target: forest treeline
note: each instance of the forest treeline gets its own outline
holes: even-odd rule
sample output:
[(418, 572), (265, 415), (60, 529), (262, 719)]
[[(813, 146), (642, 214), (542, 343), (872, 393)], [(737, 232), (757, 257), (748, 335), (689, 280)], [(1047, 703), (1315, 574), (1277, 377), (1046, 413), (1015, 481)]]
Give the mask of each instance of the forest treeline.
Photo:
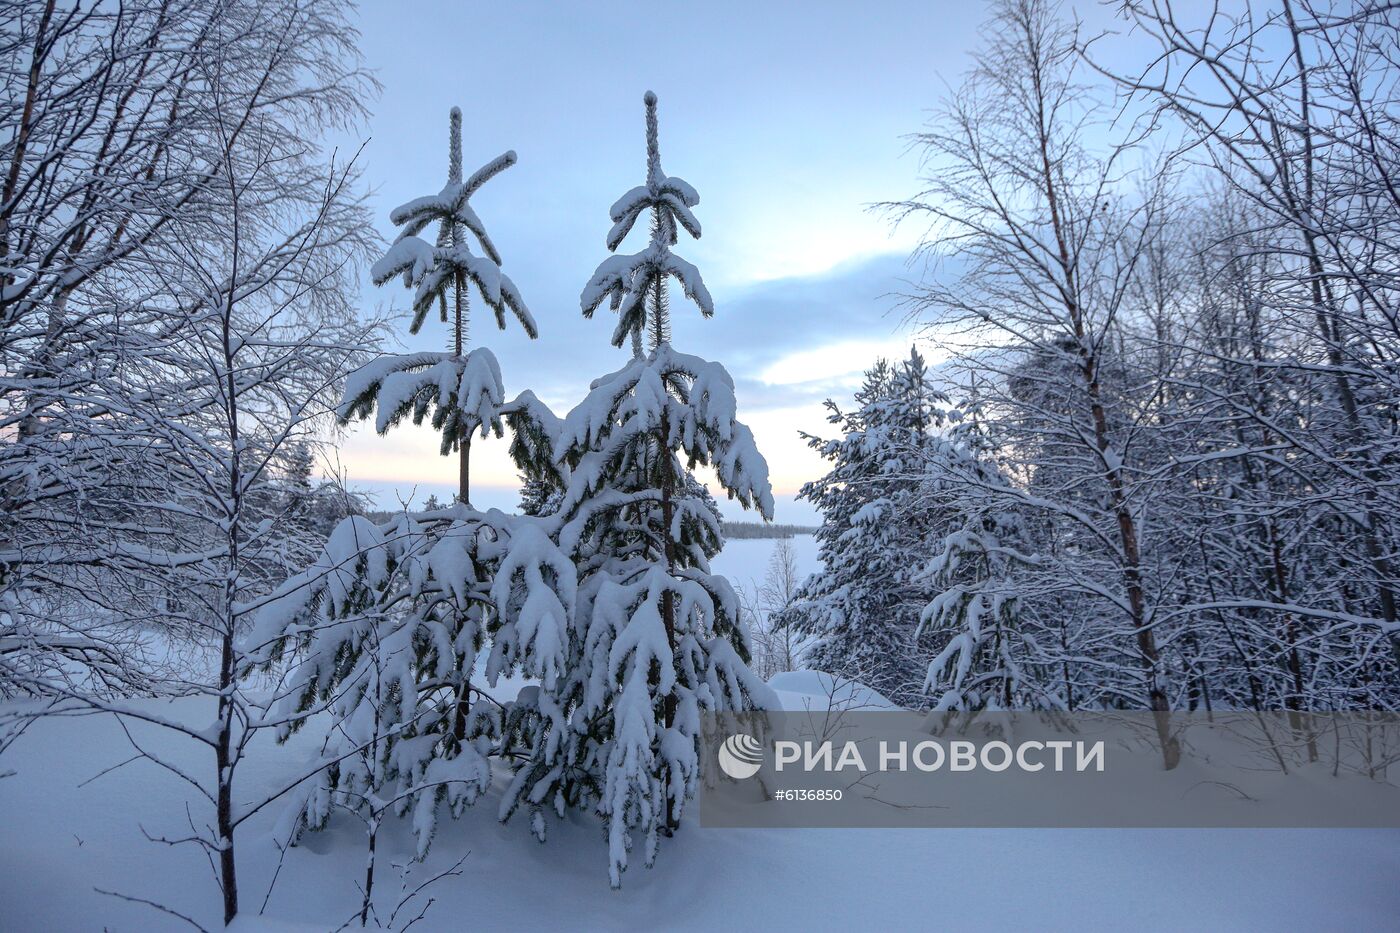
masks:
[[(1042, 0), (998, 2), (972, 69), (910, 143), (922, 155), (925, 189), (884, 209), (926, 233), (903, 308), (922, 334), (921, 353), (872, 367), (852, 404), (830, 402), (831, 437), (810, 440), (831, 471), (802, 492), (825, 518), (818, 535), (825, 570), (807, 583), (780, 622), (818, 640), (809, 663), (859, 679), (908, 704), (943, 708), (1394, 709), (1397, 703), (1400, 512), (1400, 178), (1397, 11), (1387, 4), (1256, 3), (1206, 16), (1147, 0), (1121, 4), (1122, 35), (1087, 35), (1065, 10)], [(1144, 63), (1131, 69), (1109, 64), (1129, 42)]]

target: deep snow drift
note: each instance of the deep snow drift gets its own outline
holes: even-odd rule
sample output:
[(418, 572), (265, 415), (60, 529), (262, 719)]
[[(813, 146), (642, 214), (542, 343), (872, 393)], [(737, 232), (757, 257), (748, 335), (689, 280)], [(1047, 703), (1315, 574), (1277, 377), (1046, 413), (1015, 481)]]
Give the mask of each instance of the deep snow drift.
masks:
[[(460, 875), (433, 883), (406, 913), (411, 918), (429, 896), (435, 900), (417, 930), (556, 928), (562, 929), (867, 928), (896, 924), (935, 928), (1046, 929), (1118, 928), (1161, 929), (1385, 929), (1400, 915), (1400, 831), (805, 830), (705, 830), (691, 824), (664, 846), (654, 870), (629, 869), (620, 892), (608, 890), (605, 841), (598, 823), (582, 817), (552, 828), (548, 844), (534, 842), (523, 819), (500, 825), (490, 796), (457, 821), (445, 820), (426, 862), (408, 868), (408, 890), (469, 854)], [(99, 888), (155, 900), (217, 929), (220, 910), (217, 888), (202, 854), (194, 847), (169, 848), (142, 835), (187, 835), (186, 801), (194, 821), (207, 819), (205, 808), (186, 785), (143, 761), (94, 777), (132, 754), (114, 719), (105, 715), (40, 721), (12, 748), (4, 764), (18, 773), (0, 780), (0, 925), (7, 931), (153, 931), (189, 929), (184, 923), (146, 907), (97, 893)], [(357, 912), (365, 852), (361, 827), (345, 816), (288, 851), (269, 897), (280, 854), (269, 838), (277, 813), (258, 816), (238, 841), (244, 929), (334, 930)], [(243, 767), (241, 791), (250, 798), (309, 756), (316, 738), (309, 729), (281, 749), (262, 736)], [(380, 837), (379, 910), (398, 902), (403, 880), (390, 862), (407, 863), (415, 847), (408, 826), (396, 825)], [(822, 705), (829, 689), (821, 675), (797, 671), (772, 683), (786, 707)], [(173, 754), (181, 747), (149, 728), (133, 726), (133, 734)], [(169, 712), (192, 720), (211, 715), (200, 701), (171, 704)], [(190, 745), (179, 760), (194, 769), (213, 767)], [(857, 700), (878, 707), (877, 694)]]

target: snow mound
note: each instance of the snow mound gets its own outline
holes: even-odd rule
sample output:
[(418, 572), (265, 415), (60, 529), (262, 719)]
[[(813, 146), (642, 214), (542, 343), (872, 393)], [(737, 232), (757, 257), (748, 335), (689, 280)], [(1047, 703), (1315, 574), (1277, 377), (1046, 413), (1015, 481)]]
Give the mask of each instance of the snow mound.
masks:
[(891, 710), (901, 708), (876, 691), (856, 681), (842, 678), (826, 672), (811, 670), (798, 670), (777, 674), (768, 681), (769, 685), (778, 695), (781, 709), (803, 711), (830, 708), (836, 710)]

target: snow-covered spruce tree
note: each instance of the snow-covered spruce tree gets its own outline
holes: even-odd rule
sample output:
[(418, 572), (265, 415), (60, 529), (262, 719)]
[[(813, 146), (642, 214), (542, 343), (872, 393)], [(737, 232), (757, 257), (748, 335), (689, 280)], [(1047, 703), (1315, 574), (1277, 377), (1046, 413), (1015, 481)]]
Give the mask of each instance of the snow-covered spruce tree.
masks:
[(824, 517), (817, 534), (823, 569), (805, 581), (793, 605), (778, 615), (776, 623), (815, 638), (802, 657), (805, 665), (861, 681), (901, 704), (918, 705), (923, 697), (924, 665), (915, 641), (922, 609), (932, 595), (920, 571), (930, 556), (931, 542), (943, 538), (946, 516), (921, 508), (925, 461), (944, 440), (937, 434), (947, 421), (947, 398), (932, 385), (924, 359), (913, 349), (909, 358), (896, 366), (880, 360), (867, 372), (853, 411), (845, 412), (828, 400), (829, 421), (841, 429), (841, 438), (829, 440), (808, 436), (809, 444), (832, 464), (827, 475), (803, 487), (801, 495), (813, 503)]
[(1055, 671), (1047, 671), (1032, 627), (1021, 611), (1018, 568), (1036, 564), (1020, 514), (1007, 506), (1001, 491), (1008, 481), (996, 463), (995, 442), (982, 415), (976, 392), (948, 414), (949, 425), (922, 450), (920, 487), (916, 509), (940, 516), (945, 530), (941, 542), (929, 541), (935, 554), (912, 578), (934, 594), (921, 612), (915, 638), (937, 651), (928, 665), (924, 690), (934, 698), (933, 710), (1064, 708), (1071, 703)]
[[(505, 671), (519, 670), (549, 688), (563, 672), (574, 593), (574, 568), (551, 541), (548, 519), (473, 510), (468, 503), (468, 441), (475, 430), (502, 433), (503, 419), (513, 426), (512, 454), (525, 475), (563, 485), (552, 462), (552, 439), (560, 423), (529, 391), (507, 405), (496, 360), (485, 347), (464, 355), (468, 279), (474, 284), (503, 327), (508, 308), (533, 338), (535, 326), (512, 282), (498, 270), (499, 255), (467, 200), (473, 191), (515, 159), (507, 152), (462, 182), (459, 110), (452, 109), (449, 182), (440, 194), (412, 201), (390, 215), (404, 230), (372, 272), (380, 284), (398, 273), (415, 292), (413, 331), (435, 304), (451, 325), (453, 352), (383, 357), (351, 374), (338, 412), (343, 421), (377, 412), (376, 427), (382, 432), (408, 415), (417, 423), (429, 415), (441, 433), (444, 456), (457, 448), (461, 463), (459, 496), (451, 506), (398, 514), (380, 525), (354, 515), (337, 526), (315, 565), (284, 585), (263, 609), (250, 645), (264, 664), (293, 654), (281, 702), (284, 737), (302, 725), (301, 712), (328, 706), (333, 720), (325, 757), (333, 763), (304, 784), (296, 795), (289, 835), (323, 824), (335, 806), (365, 818), (371, 842), (390, 801), (399, 814), (412, 810), (420, 857), (428, 849), (444, 799), (456, 816), (488, 786), (500, 731), (499, 706), (473, 683), (479, 656), (491, 645), (483, 676), (492, 684)], [(439, 225), (436, 247), (416, 235), (432, 222)], [(477, 258), (468, 247), (467, 233), (475, 237), (489, 258)]]
[(359, 813), (375, 830), (386, 809), (411, 814), (420, 857), (428, 851), (443, 801), (456, 816), (488, 787), (501, 724), (499, 707), (471, 682), (479, 655), (490, 644), (484, 675), (488, 683), (515, 669), (550, 686), (564, 669), (575, 577), (572, 565), (555, 547), (540, 519), (472, 511), (459, 503), (435, 512), (402, 513), (379, 525), (354, 515), (336, 527), (320, 559), (266, 602), (251, 638), (265, 664), (291, 653), (295, 660), (282, 688), (278, 718), (284, 738), (304, 724), (304, 712), (328, 708), (333, 722), (322, 757), (329, 764), (301, 786), (290, 809), (287, 836), (323, 825), (335, 807)]
[(650, 215), (650, 239), (643, 251), (606, 259), (581, 294), (586, 317), (606, 299), (620, 312), (613, 345), (632, 340), (635, 356), (623, 369), (594, 381), (590, 394), (566, 417), (557, 441), (557, 460), (568, 468), (569, 482), (556, 512), (560, 545), (579, 567), (578, 637), (565, 678), (522, 695), (509, 716), (508, 730), (526, 757), (501, 805), (503, 818), (523, 804), (532, 810), (532, 827), (543, 835), (543, 808), (589, 803), (607, 823), (610, 882), (619, 886), (634, 839), (642, 840), (646, 865), (655, 859), (659, 836), (675, 830), (697, 782), (701, 712), (761, 708), (773, 702), (770, 690), (748, 667), (749, 652), (736, 594), (724, 578), (711, 574), (708, 561), (721, 547), (719, 521), (687, 469), (710, 464), (729, 496), (771, 518), (773, 506), (766, 465), (748, 428), (737, 421), (733, 382), (721, 365), (675, 351), (669, 344), (668, 278), (676, 278), (707, 317), (714, 309), (697, 269), (670, 252), (681, 226), (697, 237), (701, 228), (689, 209), (699, 201), (694, 189), (660, 169), (655, 94), (646, 94), (647, 181), (614, 204), (608, 246), (615, 250), (644, 212)]
[(609, 252), (615, 252), (644, 213), (650, 214), (651, 234), (648, 246), (637, 254), (613, 255), (600, 264), (580, 297), (584, 316), (589, 318), (605, 299), (620, 316), (611, 341), (619, 347), (630, 338), (634, 356), (642, 356), (648, 328), (652, 347), (668, 342), (670, 336), (667, 312), (669, 279), (674, 277), (707, 318), (714, 314), (713, 300), (696, 267), (670, 251), (682, 227), (693, 237), (700, 238), (702, 228), (690, 209), (699, 203), (698, 192), (681, 178), (665, 175), (660, 164), (655, 94), (646, 96), (648, 158), (646, 183), (629, 190), (612, 206), (610, 214), (614, 224), (605, 240)]

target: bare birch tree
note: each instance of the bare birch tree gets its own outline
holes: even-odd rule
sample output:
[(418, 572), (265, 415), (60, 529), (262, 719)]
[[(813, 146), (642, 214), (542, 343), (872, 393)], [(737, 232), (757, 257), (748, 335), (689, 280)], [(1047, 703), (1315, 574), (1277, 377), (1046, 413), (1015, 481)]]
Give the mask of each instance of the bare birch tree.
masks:
[(959, 275), (934, 278), (912, 298), (911, 312), (962, 334), (967, 365), (999, 377), (984, 404), (998, 410), (1019, 483), (1003, 485), (998, 492), (1064, 530), (1056, 535), (1072, 542), (1071, 557), (1042, 564), (1053, 575), (1038, 586), (1071, 591), (1077, 599), (1100, 604), (1104, 620), (1131, 638), (1120, 650), (1138, 671), (1135, 682), (1121, 682), (1122, 701), (1159, 713), (1159, 735), (1167, 768), (1175, 765), (1179, 752), (1166, 720), (1170, 690), (1155, 627), (1155, 595), (1143, 567), (1150, 561), (1142, 528), (1150, 502), (1150, 472), (1134, 459), (1145, 424), (1141, 400), (1126, 386), (1117, 343), (1140, 264), (1158, 229), (1164, 207), (1158, 192), (1143, 199), (1124, 189), (1132, 139), (1096, 150), (1088, 140), (1104, 129), (1092, 90), (1081, 81), (1077, 34), (1043, 0), (1005, 0), (996, 5), (975, 69), (915, 142), (924, 152), (927, 188), (912, 200), (891, 206), (905, 222), (927, 221), (930, 231), (924, 255), (929, 262), (958, 263)]
[[(210, 806), (209, 820), (170, 842), (200, 846), (214, 865), (225, 924), (239, 912), (235, 830), (279, 794), (248, 802), (235, 794), (241, 763), (254, 734), (278, 723), (246, 689), (243, 635), (260, 599), (319, 550), (300, 511), (275, 494), (278, 472), (329, 427), (341, 377), (366, 357), (376, 330), (358, 311), (358, 274), (373, 238), (352, 159), (321, 151), (320, 132), (357, 121), (373, 84), (363, 70), (342, 7), (319, 0), (259, 1), (209, 5), (161, 3), (90, 14), (21, 10), (38, 89), (22, 106), (10, 159), (16, 194), (6, 199), (8, 255), (5, 301), (6, 402), (7, 585), (35, 590), (44, 605), (75, 604), (88, 614), (75, 629), (85, 635), (95, 617), (127, 630), (153, 625), (178, 631), (213, 649), (213, 669), (165, 680), (161, 691), (208, 704), (214, 725), (91, 691), (90, 682), (51, 678), (44, 664), (9, 669), (21, 689), (58, 695), (72, 711), (103, 711), (167, 728), (209, 749), (210, 769), (191, 773), (133, 738), (138, 756), (189, 784)], [(34, 628), (49, 637), (53, 620), (35, 614)], [(69, 231), (75, 217), (93, 231), (83, 239)], [(72, 136), (87, 122), (103, 127), (91, 136)]]

